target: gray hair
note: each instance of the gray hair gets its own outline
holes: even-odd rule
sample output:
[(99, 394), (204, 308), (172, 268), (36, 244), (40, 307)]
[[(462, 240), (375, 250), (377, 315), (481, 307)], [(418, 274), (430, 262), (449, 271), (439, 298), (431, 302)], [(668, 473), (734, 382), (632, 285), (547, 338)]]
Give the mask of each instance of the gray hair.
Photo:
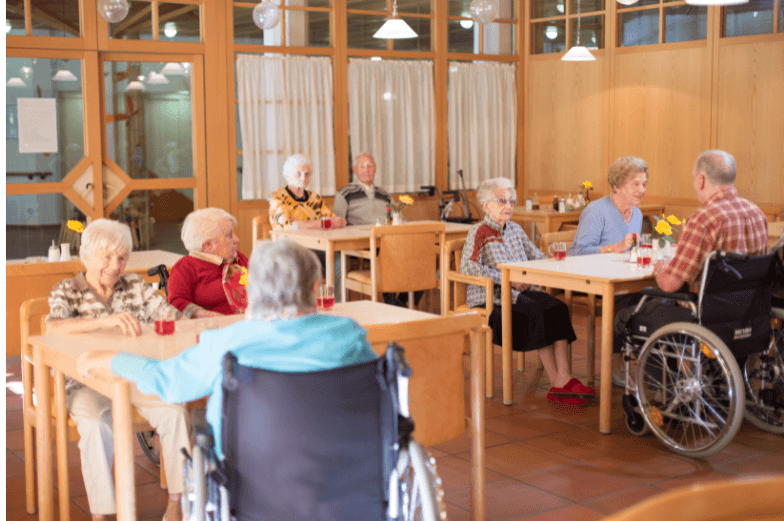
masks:
[(288, 157), (283, 166), (283, 176), (289, 184), (293, 184), (292, 176), (296, 174), (297, 169), (305, 165), (306, 165), (312, 168), (312, 163), (309, 157), (303, 154), (296, 154)]
[(365, 156), (370, 157), (373, 161), (374, 165), (375, 163), (375, 159), (373, 155), (367, 152), (360, 152), (360, 153), (356, 155), (352, 164), (352, 168), (356, 168), (358, 161), (360, 157)]
[(273, 316), (286, 316), (312, 312), (315, 306), (314, 284), (321, 280), (321, 265), (316, 255), (308, 249), (290, 240), (282, 239), (274, 241), (270, 240), (261, 241), (254, 249), (249, 262), (249, 282), (247, 287), (248, 305), (247, 312), (249, 317), (264, 319)]
[(701, 153), (695, 164), (695, 171), (705, 176), (708, 181), (714, 185), (719, 185), (734, 184), (736, 173), (736, 163), (734, 157), (726, 151), (720, 150), (709, 150)]
[(635, 156), (626, 156), (617, 159), (610, 167), (608, 171), (608, 182), (612, 188), (619, 188), (629, 179), (642, 172), (649, 176), (647, 162), (640, 158)]
[(92, 221), (85, 229), (82, 234), (79, 255), (82, 261), (89, 259), (96, 250), (119, 250), (128, 255), (132, 250), (133, 246), (133, 242), (130, 228), (126, 224), (104, 218)]
[(514, 186), (511, 180), (507, 178), (499, 177), (497, 178), (489, 179), (481, 182), (477, 190), (476, 196), (480, 206), (484, 207), (484, 204), (495, 197), (494, 191), (500, 188), (514, 191)]
[(186, 249), (190, 252), (201, 252), (204, 242), (218, 237), (221, 231), (220, 226), (224, 220), (229, 220), (233, 226), (237, 226), (237, 219), (223, 209), (213, 207), (194, 211), (187, 215), (182, 225), (181, 238)]

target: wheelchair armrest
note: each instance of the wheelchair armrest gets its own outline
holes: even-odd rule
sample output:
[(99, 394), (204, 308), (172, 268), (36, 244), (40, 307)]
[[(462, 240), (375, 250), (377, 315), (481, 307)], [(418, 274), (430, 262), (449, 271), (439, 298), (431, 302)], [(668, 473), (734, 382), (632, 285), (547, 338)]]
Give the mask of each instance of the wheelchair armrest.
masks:
[(667, 292), (655, 287), (642, 288), (641, 292), (643, 295), (663, 298), (667, 298), (690, 302), (697, 302), (698, 298), (698, 294), (691, 292)]
[(206, 418), (206, 409), (202, 408), (197, 408), (192, 411), (192, 423), (194, 430), (194, 434), (195, 444), (210, 452), (214, 447), (214, 438), (212, 428)]

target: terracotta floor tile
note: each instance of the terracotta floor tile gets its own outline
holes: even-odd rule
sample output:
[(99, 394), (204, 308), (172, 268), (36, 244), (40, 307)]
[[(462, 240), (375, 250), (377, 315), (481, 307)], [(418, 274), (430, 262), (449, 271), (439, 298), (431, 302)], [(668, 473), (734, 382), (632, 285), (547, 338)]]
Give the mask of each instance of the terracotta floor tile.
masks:
[(666, 492), (653, 486), (644, 486), (635, 489), (627, 490), (582, 502), (582, 506), (602, 513), (606, 515), (610, 515), (657, 495)]
[(430, 456), (437, 458), (448, 456), (448, 454), (433, 447), (426, 447), (426, 449)]
[[(551, 452), (535, 447), (524, 442), (515, 442), (486, 449), (485, 455), (486, 461), (486, 468), (507, 476), (512, 477), (572, 462), (572, 460)], [(457, 456), (466, 459), (470, 458), (470, 454), (461, 454)]]
[[(774, 458), (774, 455), (766, 451), (751, 447), (742, 443), (748, 435), (739, 433), (733, 441), (726, 447), (718, 453), (708, 457), (704, 460), (714, 467), (717, 467), (756, 456), (768, 455)], [(781, 444), (784, 445), (784, 439), (776, 435), (770, 435), (778, 437)]]
[[(467, 430), (455, 438), (446, 442), (433, 446), (437, 449), (447, 454), (455, 455), (454, 454), (470, 452), (471, 448), (471, 433)], [(488, 431), (485, 431), (485, 447), (491, 447), (496, 445), (505, 444), (514, 441), (512, 438)]]
[(500, 418), (485, 419), (485, 426), (487, 430), (520, 440), (553, 433), (574, 429), (574, 426), (553, 418), (532, 412), (521, 412)]
[(777, 454), (770, 454), (753, 457), (717, 467), (717, 469), (728, 473), (748, 475), (752, 472), (759, 475), (768, 474), (784, 474), (784, 454), (781, 453)]
[(592, 510), (580, 505), (572, 505), (521, 518), (527, 521), (591, 521), (603, 519), (606, 516), (596, 511)]
[(6, 401), (6, 411), (18, 411), (22, 410), (23, 406), (23, 396), (19, 395), (15, 395), (13, 396), (7, 396)]
[(650, 483), (690, 474), (707, 468), (708, 464), (700, 460), (663, 452), (655, 449), (642, 448), (632, 449), (620, 448), (615, 453), (601, 457), (585, 459), (585, 463), (613, 472), (620, 476), (625, 476), (631, 478), (640, 478)]
[[(487, 483), (486, 490), (487, 519), (495, 521), (520, 519), (525, 516), (546, 510), (550, 510), (568, 505), (570, 502), (564, 499), (534, 488), (513, 479), (506, 479)], [(468, 510), (470, 506), (470, 493), (468, 487), (452, 492), (449, 496), (448, 501), (464, 509)]]
[(640, 443), (640, 438), (622, 438), (615, 434), (605, 435), (590, 428), (578, 428), (529, 439), (528, 443), (573, 459), (581, 460), (612, 455), (620, 449), (628, 451), (647, 446), (644, 442)]
[[(470, 461), (454, 456), (448, 456), (436, 459), (436, 465), (437, 471), (443, 482), (442, 486), (445, 491), (449, 491), (460, 488), (470, 486), (472, 477), (471, 472), (471, 465)], [(490, 470), (485, 470), (485, 479), (486, 483), (505, 478), (506, 477)]]
[(6, 479), (20, 477), (24, 477), (24, 468), (25, 466), (24, 461), (14, 454), (7, 449), (6, 452)]
[[(168, 500), (168, 494), (157, 485), (157, 483), (141, 485), (136, 485), (136, 507), (137, 519), (161, 519), (165, 511)], [(88, 502), (86, 495), (82, 495), (77, 497), (72, 497), (72, 502), (84, 510), (89, 511)]]
[(782, 436), (765, 431), (754, 426), (751, 423), (744, 421), (738, 433), (733, 441), (750, 448), (762, 451), (784, 453), (784, 444), (782, 441)]
[(26, 507), (26, 489), (25, 480), (23, 476), (11, 478), (6, 475), (6, 510), (10, 512), (10, 511), (22, 509), (23, 511)]
[(21, 409), (17, 410), (9, 411), (6, 412), (6, 431), (14, 431), (23, 429), (23, 415)]
[(561, 497), (577, 502), (631, 488), (635, 488), (647, 483), (644, 478), (618, 475), (614, 472), (583, 464), (579, 463), (555, 467), (541, 471), (528, 473), (516, 478), (530, 485)]
[(447, 502), (446, 507), (447, 519), (450, 521), (470, 521), (471, 517), (470, 512), (459, 507), (451, 503)]
[(22, 428), (18, 430), (12, 431), (6, 431), (6, 447), (11, 450), (15, 452), (19, 451), (20, 454), (23, 454), (24, 446), (24, 432)]
[(705, 483), (713, 481), (731, 479), (737, 476), (717, 469), (709, 468), (694, 473), (666, 480), (659, 481), (654, 484), (657, 488), (668, 490), (672, 490), (677, 488), (700, 483)]

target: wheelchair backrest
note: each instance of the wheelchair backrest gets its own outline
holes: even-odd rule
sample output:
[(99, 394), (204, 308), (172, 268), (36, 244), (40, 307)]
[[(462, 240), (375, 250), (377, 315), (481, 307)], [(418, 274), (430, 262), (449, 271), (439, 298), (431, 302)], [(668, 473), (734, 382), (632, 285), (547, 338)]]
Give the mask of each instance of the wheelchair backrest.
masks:
[(778, 259), (772, 254), (757, 256), (743, 255), (719, 250), (711, 254), (706, 262), (699, 297), (699, 313), (700, 323), (718, 335), (737, 357), (763, 350), (767, 344), (772, 290), (777, 277), (776, 265)]
[(242, 366), (231, 352), (224, 356), (222, 427), (223, 452), (229, 477), (230, 505), (239, 519), (385, 519), (389, 476), (396, 461), (397, 416), (390, 383), (395, 381), (392, 357), (330, 370), (301, 373), (284, 373)]

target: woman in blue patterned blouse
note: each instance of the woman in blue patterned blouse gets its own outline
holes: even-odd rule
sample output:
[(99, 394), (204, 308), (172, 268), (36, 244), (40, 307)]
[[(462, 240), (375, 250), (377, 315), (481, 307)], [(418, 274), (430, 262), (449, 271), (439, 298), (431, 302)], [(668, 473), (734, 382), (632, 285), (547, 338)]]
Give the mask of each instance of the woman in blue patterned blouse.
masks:
[[(577, 395), (595, 395), (594, 389), (583, 385), (571, 375), (567, 353), (567, 344), (576, 340), (566, 304), (543, 292), (540, 288), (519, 283), (512, 283), (512, 326), (513, 350), (522, 352), (537, 350), (550, 380), (552, 386), (547, 396), (549, 400), (575, 406), (585, 405), (586, 401)], [(494, 343), (500, 345), (502, 332), (501, 297), (501, 274), (497, 264), (541, 259), (546, 257), (529, 239), (520, 226), (510, 220), (516, 201), (516, 196), (511, 181), (504, 178), (496, 178), (482, 182), (477, 192), (477, 197), (486, 214), (483, 221), (473, 226), (468, 234), (463, 251), (460, 271), (465, 274), (489, 277), (495, 282), (494, 307), (489, 319), (489, 325), (493, 329)], [(473, 307), (485, 305), (485, 290), (479, 286), (469, 285), (467, 291), (467, 303)]]

